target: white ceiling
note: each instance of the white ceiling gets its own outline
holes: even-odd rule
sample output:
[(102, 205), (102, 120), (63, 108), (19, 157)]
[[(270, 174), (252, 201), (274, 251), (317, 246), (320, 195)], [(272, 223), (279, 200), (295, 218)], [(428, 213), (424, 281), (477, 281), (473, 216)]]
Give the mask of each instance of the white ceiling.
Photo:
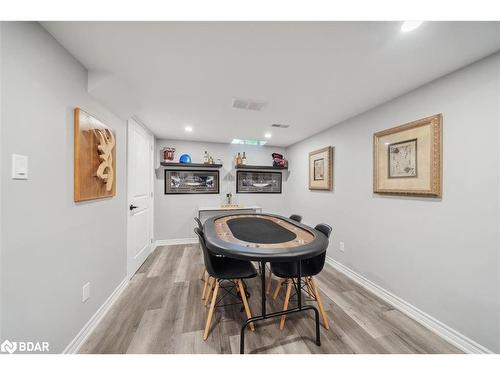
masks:
[[(105, 22), (42, 22), (43, 26), (74, 56), (89, 70), (89, 91), (123, 119), (135, 115), (160, 138), (229, 142), (234, 138), (261, 139), (266, 131), (273, 132), (269, 144), (287, 146), (492, 53), (500, 49), (500, 22), (427, 22), (413, 32), (401, 33), (400, 22)], [(264, 101), (268, 104), (260, 112), (232, 109), (232, 101), (234, 97)], [(289, 129), (276, 129), (269, 127), (273, 123), (290, 124)], [(193, 133), (183, 131), (186, 124), (193, 127)]]

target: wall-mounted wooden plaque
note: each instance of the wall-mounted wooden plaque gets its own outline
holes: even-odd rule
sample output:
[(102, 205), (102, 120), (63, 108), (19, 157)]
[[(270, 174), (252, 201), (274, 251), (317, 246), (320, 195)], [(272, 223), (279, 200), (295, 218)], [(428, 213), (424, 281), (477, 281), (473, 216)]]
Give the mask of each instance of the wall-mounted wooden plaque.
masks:
[(116, 143), (115, 134), (113, 130), (94, 117), (79, 108), (75, 108), (74, 113), (74, 201), (76, 202), (96, 199), (110, 197), (114, 196), (116, 192)]

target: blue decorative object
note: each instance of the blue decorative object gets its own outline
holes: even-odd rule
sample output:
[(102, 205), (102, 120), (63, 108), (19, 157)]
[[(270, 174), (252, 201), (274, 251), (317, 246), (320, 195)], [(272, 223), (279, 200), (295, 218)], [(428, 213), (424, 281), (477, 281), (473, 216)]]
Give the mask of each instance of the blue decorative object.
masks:
[(186, 154), (182, 154), (179, 159), (180, 164), (181, 163), (185, 163), (187, 164), (191, 163), (191, 159), (190, 155)]

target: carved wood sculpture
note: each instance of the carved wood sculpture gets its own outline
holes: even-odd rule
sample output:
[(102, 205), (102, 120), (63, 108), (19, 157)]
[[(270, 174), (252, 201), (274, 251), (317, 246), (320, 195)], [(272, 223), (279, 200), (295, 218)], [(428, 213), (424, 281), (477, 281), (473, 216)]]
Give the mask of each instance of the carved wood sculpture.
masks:
[(105, 182), (106, 186), (106, 191), (111, 191), (113, 187), (114, 177), (113, 160), (113, 156), (112, 152), (115, 146), (115, 140), (114, 135), (112, 131), (108, 129), (92, 129), (98, 138), (100, 143), (97, 147), (99, 154), (99, 158), (102, 160), (97, 170), (96, 175)]
[(114, 196), (116, 191), (116, 138), (113, 130), (103, 123), (91, 115), (76, 107), (74, 115), (74, 147), (75, 153), (74, 158), (74, 199), (76, 202), (109, 197)]

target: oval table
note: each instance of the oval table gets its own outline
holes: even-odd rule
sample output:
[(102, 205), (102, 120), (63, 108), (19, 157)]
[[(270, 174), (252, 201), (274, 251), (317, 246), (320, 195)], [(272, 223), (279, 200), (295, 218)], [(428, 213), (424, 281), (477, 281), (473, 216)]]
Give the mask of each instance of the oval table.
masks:
[[(207, 247), (213, 253), (241, 260), (256, 261), (260, 263), (261, 285), (262, 315), (247, 319), (241, 328), (240, 341), (240, 354), (244, 353), (245, 330), (248, 325), (253, 322), (309, 310), (313, 310), (315, 314), (316, 332), (316, 345), (320, 346), (320, 328), (318, 311), (314, 306), (302, 304), (301, 291), (301, 260), (307, 259), (325, 252), (329, 242), (327, 237), (322, 233), (312, 228), (284, 217), (272, 214), (238, 214), (234, 215), (221, 215), (206, 220), (204, 224), (204, 234)], [(297, 262), (298, 275), (297, 284), (297, 307), (290, 309), (269, 313), (266, 312), (266, 283), (265, 276), (266, 262)]]

